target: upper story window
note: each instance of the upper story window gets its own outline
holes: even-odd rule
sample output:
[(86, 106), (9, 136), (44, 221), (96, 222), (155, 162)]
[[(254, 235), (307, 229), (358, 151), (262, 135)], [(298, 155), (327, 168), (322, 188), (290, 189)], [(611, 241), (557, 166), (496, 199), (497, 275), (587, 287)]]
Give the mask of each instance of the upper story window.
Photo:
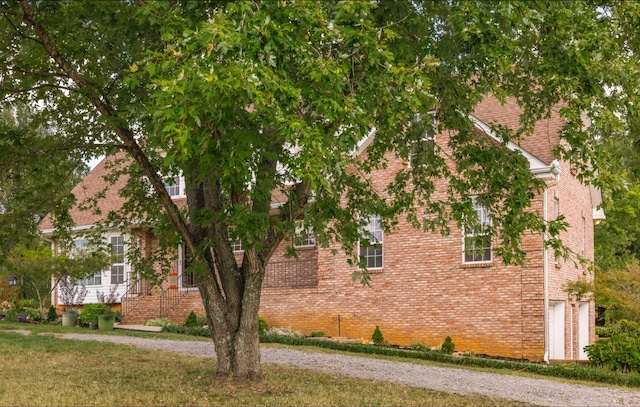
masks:
[(296, 222), (296, 227), (294, 239), (294, 247), (311, 247), (315, 246), (316, 242), (315, 234), (311, 225), (305, 228), (302, 222)]
[(409, 165), (412, 167), (426, 166), (432, 163), (436, 154), (436, 141), (435, 128), (436, 130), (435, 114), (431, 113), (423, 117), (417, 116), (409, 127), (409, 131), (413, 133), (413, 140), (410, 147), (409, 158)]
[(371, 216), (367, 224), (361, 230), (361, 235), (368, 240), (361, 240), (359, 244), (359, 255), (368, 269), (378, 269), (383, 267), (383, 231), (381, 225), (381, 221), (379, 216)]
[(180, 176), (173, 176), (166, 180), (165, 181), (165, 188), (170, 196), (174, 197), (177, 196), (183, 195), (181, 192), (180, 184), (181, 178)]
[(243, 251), (244, 249), (243, 250), (242, 240), (238, 238), (239, 239), (231, 240), (230, 239), (230, 244), (232, 249), (234, 252), (239, 251)]
[(492, 262), (492, 238), (488, 231), (491, 224), (491, 218), (489, 210), (485, 208), (474, 196), (473, 201), (473, 207), (477, 216), (476, 222), (472, 224), (468, 224), (464, 226), (464, 263), (488, 262)]

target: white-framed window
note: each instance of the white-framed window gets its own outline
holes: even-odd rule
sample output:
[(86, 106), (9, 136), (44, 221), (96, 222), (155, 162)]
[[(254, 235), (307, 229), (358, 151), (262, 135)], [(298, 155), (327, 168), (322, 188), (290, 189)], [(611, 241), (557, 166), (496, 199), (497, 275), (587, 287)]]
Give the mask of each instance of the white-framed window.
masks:
[(492, 262), (492, 241), (491, 236), (488, 232), (488, 229), (491, 225), (491, 218), (489, 210), (482, 205), (475, 196), (473, 199), (473, 207), (476, 213), (477, 220), (472, 224), (465, 224), (464, 229), (464, 247), (463, 260), (465, 263)]
[(183, 289), (190, 289), (197, 288), (197, 276), (193, 271), (188, 271), (189, 264), (189, 251), (185, 245), (181, 245), (178, 250), (179, 250), (179, 255), (178, 262), (179, 260), (180, 280), (180, 287)]
[(294, 240), (294, 247), (311, 247), (315, 246), (316, 242), (315, 234), (311, 226), (305, 227), (302, 222), (296, 222), (296, 226)]
[[(79, 280), (74, 283), (75, 285), (84, 286), (93, 286), (102, 284), (102, 273), (98, 272), (91, 277), (85, 279)], [(73, 251), (72, 255), (77, 254), (85, 254), (88, 249), (88, 243), (86, 239), (82, 238), (77, 238), (79, 239), (74, 239), (74, 246), (72, 250)]]
[(164, 184), (167, 191), (169, 195), (173, 197), (182, 195), (181, 194), (180, 183), (180, 176), (172, 176), (167, 181), (166, 179)]
[(416, 139), (411, 142), (409, 157), (409, 166), (412, 167), (426, 166), (432, 163), (437, 152), (436, 141), (436, 128), (435, 113), (429, 113), (424, 117), (418, 116), (411, 122), (410, 130), (416, 135)]
[(110, 282), (112, 284), (120, 284), (124, 283), (125, 269), (125, 259), (124, 236), (112, 236), (110, 239), (112, 255), (111, 275)]
[(367, 269), (379, 269), (383, 268), (383, 230), (381, 226), (381, 220), (379, 216), (371, 216), (369, 219), (367, 224), (361, 230), (361, 236), (365, 238), (360, 241), (359, 246), (359, 256), (363, 261)]
[(243, 250), (242, 240), (238, 238), (239, 239), (231, 240), (230, 239), (230, 244), (233, 251), (235, 252), (239, 251), (243, 251), (244, 249)]

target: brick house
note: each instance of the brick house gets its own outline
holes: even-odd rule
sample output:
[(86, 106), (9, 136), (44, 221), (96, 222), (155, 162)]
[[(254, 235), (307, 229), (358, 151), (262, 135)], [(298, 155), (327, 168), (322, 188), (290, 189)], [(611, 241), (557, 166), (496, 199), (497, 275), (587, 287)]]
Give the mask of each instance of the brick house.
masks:
[[(458, 350), (503, 357), (536, 361), (587, 358), (582, 348), (594, 341), (595, 306), (593, 300), (575, 301), (562, 289), (567, 282), (593, 277), (585, 267), (555, 257), (544, 247), (544, 236), (528, 234), (523, 238), (522, 246), (527, 253), (528, 263), (524, 266), (505, 266), (493, 253), (492, 241), (471, 250), (464, 248), (470, 233), (453, 226), (450, 236), (416, 230), (402, 218), (394, 233), (384, 235), (372, 218), (368, 230), (381, 243), (377, 248), (369, 247), (365, 253), (372, 279), (372, 288), (354, 281), (344, 253), (332, 254), (330, 249), (319, 248), (312, 233), (296, 245), (299, 255), (298, 261), (284, 257), (286, 241), (275, 254), (268, 265), (263, 285), (260, 314), (270, 326), (289, 327), (307, 334), (318, 330), (329, 336), (369, 339), (377, 325), (389, 343), (403, 345), (418, 343), (438, 347), (446, 336), (451, 336)], [(559, 236), (567, 246), (587, 259), (594, 260), (593, 224), (604, 215), (598, 208), (601, 199), (599, 191), (578, 181), (567, 163), (556, 160), (553, 155), (562, 119), (555, 116), (537, 124), (536, 131), (517, 145), (511, 143), (508, 148), (520, 151), (529, 160), (531, 172), (546, 182), (545, 190), (535, 198), (533, 209), (548, 220), (563, 214), (570, 227)], [(117, 284), (125, 323), (141, 323), (150, 318), (167, 317), (181, 324), (189, 312), (205, 313), (192, 275), (186, 272), (185, 256), (179, 248), (172, 273), (162, 286), (153, 289), (143, 280), (134, 279), (136, 272), (127, 263), (124, 255), (110, 269), (84, 282), (89, 290), (85, 302), (96, 302), (95, 293)], [(488, 125), (494, 122), (513, 127), (517, 126), (519, 111), (514, 104), (502, 105), (488, 98), (478, 106), (472, 118), (480, 135), (494, 137)], [(157, 238), (134, 228), (126, 234), (106, 232), (105, 237), (116, 249), (124, 253), (124, 246), (134, 241), (142, 247), (153, 247)], [(104, 187), (107, 157), (72, 192), (79, 197), (91, 197)], [(117, 192), (125, 182), (121, 181), (113, 186), (98, 203), (103, 214), (120, 207), (124, 201)], [(387, 168), (370, 175), (373, 182), (383, 186), (406, 161), (394, 159)], [(72, 216), (78, 230), (89, 228), (101, 219), (99, 215), (74, 209)], [(185, 205), (184, 184), (180, 182), (168, 189), (179, 205)], [(47, 216), (39, 226), (55, 247), (55, 235), (51, 220)], [(446, 154), (447, 133), (436, 135), (436, 142)], [(490, 221), (490, 215), (477, 205), (480, 221)], [(242, 256), (241, 242), (235, 242), (237, 257)], [(366, 156), (366, 141), (359, 153)], [(53, 293), (53, 303), (57, 304), (57, 293)]]

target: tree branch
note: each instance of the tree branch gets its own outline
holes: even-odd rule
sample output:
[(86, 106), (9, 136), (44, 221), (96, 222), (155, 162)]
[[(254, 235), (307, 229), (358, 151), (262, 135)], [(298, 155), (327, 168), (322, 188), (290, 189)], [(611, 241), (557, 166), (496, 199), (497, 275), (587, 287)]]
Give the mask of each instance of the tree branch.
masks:
[(39, 158), (40, 155), (52, 152), (71, 151), (78, 149), (83, 150), (92, 150), (100, 148), (106, 148), (113, 147), (121, 149), (125, 149), (125, 145), (119, 144), (108, 144), (89, 143), (85, 144), (78, 144), (66, 145), (53, 148), (43, 148), (27, 152), (20, 152), (16, 159), (10, 160), (2, 160), (2, 165), (0, 165), (0, 170), (11, 168), (12, 165), (25, 161), (29, 158)]
[[(198, 253), (184, 218), (182, 217), (178, 208), (165, 188), (163, 181), (136, 140), (135, 135), (131, 129), (117, 123), (115, 109), (104, 94), (81, 75), (63, 56), (59, 51), (56, 45), (42, 24), (39, 23), (28, 0), (21, 0), (20, 4), (24, 12), (23, 18), (34, 30), (40, 39), (45, 50), (58, 66), (78, 87), (86, 92), (86, 96), (111, 126), (119, 137), (124, 143), (126, 149), (133, 158), (139, 164), (152, 185), (158, 198), (178, 232), (182, 237), (188, 249), (193, 253)], [(198, 258), (202, 260), (202, 255)]]

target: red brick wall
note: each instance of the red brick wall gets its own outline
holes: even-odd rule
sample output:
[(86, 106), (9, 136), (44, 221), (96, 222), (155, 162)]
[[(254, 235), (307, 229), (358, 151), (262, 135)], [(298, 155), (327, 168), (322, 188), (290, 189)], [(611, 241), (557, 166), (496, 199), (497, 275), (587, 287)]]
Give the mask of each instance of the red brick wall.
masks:
[[(327, 249), (305, 249), (300, 252), (303, 259), (317, 259), (318, 287), (293, 289), (263, 288), (260, 316), (265, 317), (269, 326), (290, 327), (306, 334), (322, 330), (327, 336), (339, 336), (369, 340), (376, 326), (380, 327), (385, 339), (390, 343), (404, 345), (419, 343), (433, 347), (440, 346), (446, 336), (451, 336), (458, 350), (505, 357), (541, 361), (545, 354), (544, 269), (545, 257), (542, 235), (526, 235), (522, 243), (529, 259), (525, 267), (506, 266), (496, 259), (490, 264), (463, 264), (462, 231), (451, 224), (451, 234), (447, 237), (414, 229), (402, 218), (397, 229), (384, 237), (384, 269), (373, 273), (370, 288), (353, 281), (344, 253), (339, 250), (335, 256)], [(593, 258), (593, 237), (592, 210), (588, 187), (581, 185), (564, 165), (560, 182), (550, 180), (546, 194), (538, 196), (532, 209), (543, 215), (545, 196), (548, 220), (553, 214), (553, 198), (558, 197), (560, 204), (560, 213), (565, 215), (571, 227), (560, 235), (566, 245), (579, 252), (582, 246), (582, 217), (585, 219), (585, 252), (588, 258)], [(556, 266), (552, 253), (547, 253), (548, 300), (565, 302), (565, 358), (578, 358), (577, 306), (573, 307), (563, 288), (565, 283), (581, 277), (592, 279), (591, 274), (571, 261), (561, 260)], [(181, 324), (191, 310), (204, 314), (197, 290), (189, 293), (170, 317)], [(135, 316), (127, 316), (126, 323), (132, 323), (158, 317), (159, 305), (157, 296), (150, 296), (146, 304), (137, 308)], [(375, 175), (375, 182), (382, 186), (392, 179), (395, 167), (406, 163), (391, 162), (389, 170)], [(590, 343), (594, 338), (594, 304), (590, 302)], [(284, 242), (271, 261), (283, 261), (284, 245), (291, 244)]]
[[(397, 230), (384, 236), (384, 270), (372, 274), (372, 288), (352, 282), (350, 269), (343, 254), (332, 256), (327, 249), (318, 252), (319, 287), (304, 289), (263, 289), (261, 314), (270, 326), (290, 327), (308, 334), (314, 331), (322, 331), (327, 335), (369, 340), (377, 324), (388, 342), (403, 345), (418, 343), (439, 347), (446, 336), (451, 336), (457, 349), (496, 356), (541, 360), (545, 357), (544, 269), (545, 257), (542, 235), (527, 235), (522, 243), (529, 260), (525, 267), (505, 266), (496, 259), (489, 265), (469, 265), (462, 262), (462, 232), (453, 225), (449, 237), (422, 232), (401, 221)], [(547, 193), (547, 217), (552, 216), (553, 199), (556, 195), (560, 200), (560, 211), (572, 226), (560, 235), (565, 244), (577, 252), (582, 246), (582, 217), (585, 217), (585, 254), (593, 259), (593, 237), (592, 210), (588, 187), (581, 185), (565, 166), (559, 182), (551, 181)], [(581, 276), (590, 279), (591, 275), (570, 261), (562, 261), (555, 267), (553, 256), (550, 252), (547, 257), (549, 283), (549, 300), (566, 301), (565, 332), (566, 358), (578, 358), (577, 307), (572, 307), (563, 286)], [(541, 194), (536, 200), (532, 209), (543, 215), (545, 194)], [(590, 343), (594, 338), (594, 304), (590, 302)], [(388, 182), (394, 169), (392, 164), (391, 171), (380, 174), (379, 183)]]

